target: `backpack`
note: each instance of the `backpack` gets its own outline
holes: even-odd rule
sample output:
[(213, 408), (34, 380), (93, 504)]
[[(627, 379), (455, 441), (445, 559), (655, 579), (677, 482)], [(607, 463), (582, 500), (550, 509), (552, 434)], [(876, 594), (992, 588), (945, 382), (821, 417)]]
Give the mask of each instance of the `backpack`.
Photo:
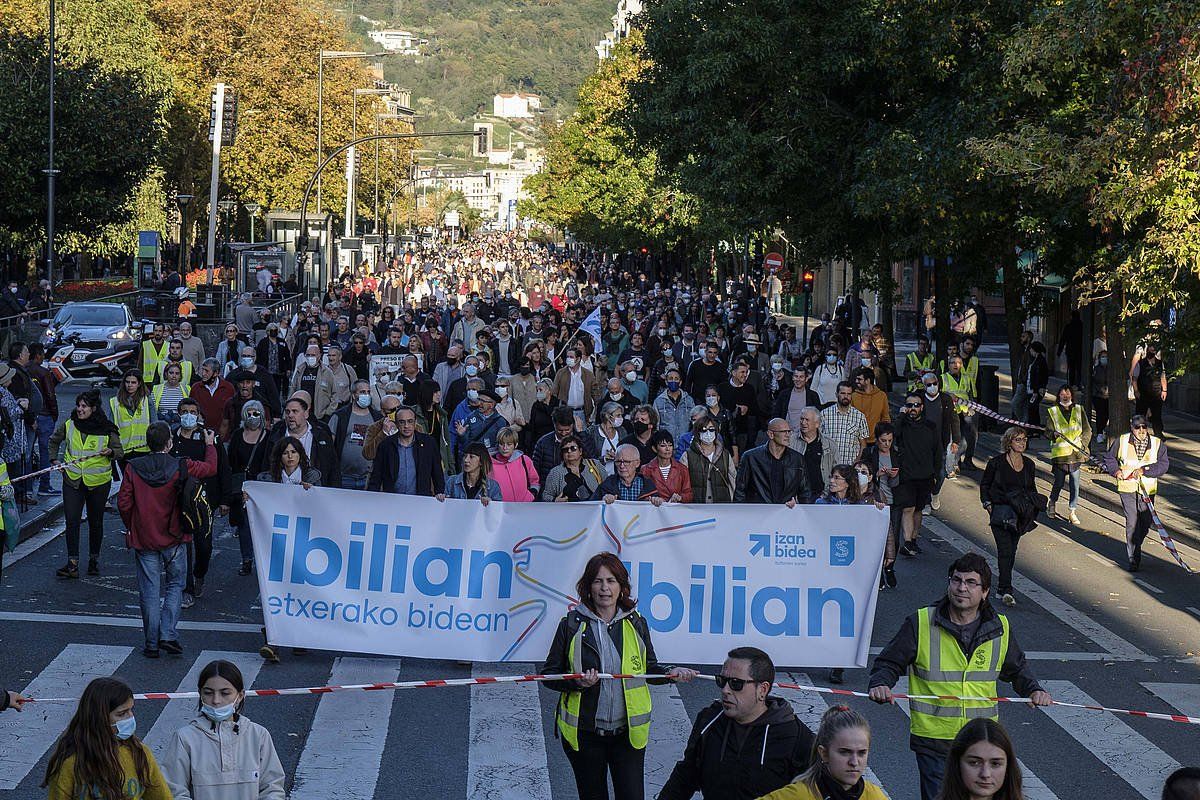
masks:
[(187, 459), (180, 458), (178, 462), (177, 505), (180, 521), (180, 534), (181, 540), (189, 535), (195, 539), (207, 533), (211, 525), (212, 514), (202, 481), (190, 475), (186, 465)]

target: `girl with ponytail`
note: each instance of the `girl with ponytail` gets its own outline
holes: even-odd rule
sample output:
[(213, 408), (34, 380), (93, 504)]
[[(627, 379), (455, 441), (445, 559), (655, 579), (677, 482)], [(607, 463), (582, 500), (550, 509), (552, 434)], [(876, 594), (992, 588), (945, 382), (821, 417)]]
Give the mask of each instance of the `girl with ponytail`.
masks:
[(866, 718), (844, 705), (830, 707), (823, 715), (813, 743), (813, 754), (810, 767), (789, 785), (771, 793), (760, 800), (886, 800), (886, 796), (880, 787), (865, 780), (870, 742), (870, 730)]

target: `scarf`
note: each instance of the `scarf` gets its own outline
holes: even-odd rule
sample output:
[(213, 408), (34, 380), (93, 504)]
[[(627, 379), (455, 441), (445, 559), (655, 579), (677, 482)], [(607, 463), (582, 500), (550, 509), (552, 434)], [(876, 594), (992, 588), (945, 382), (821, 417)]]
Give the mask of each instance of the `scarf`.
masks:
[(864, 779), (860, 777), (857, 783), (848, 790), (843, 788), (829, 773), (827, 767), (823, 763), (816, 777), (816, 781), (823, 800), (860, 800), (865, 790), (865, 784)]
[(79, 419), (77, 411), (72, 411), (70, 418), (83, 436), (108, 436), (114, 433), (118, 433), (118, 428), (104, 413), (100, 408), (96, 407), (86, 419)]

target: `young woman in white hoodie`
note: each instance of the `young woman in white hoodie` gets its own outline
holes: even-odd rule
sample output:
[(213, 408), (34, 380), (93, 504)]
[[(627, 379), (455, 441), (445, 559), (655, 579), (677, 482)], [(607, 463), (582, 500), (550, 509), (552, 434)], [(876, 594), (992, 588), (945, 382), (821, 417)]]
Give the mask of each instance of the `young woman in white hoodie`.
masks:
[(161, 767), (175, 800), (285, 800), (284, 773), (269, 732), (262, 726), (249, 720), (241, 713), (245, 698), (243, 677), (236, 665), (224, 660), (217, 660), (208, 664), (200, 673), (198, 687), (201, 695), (196, 716), (174, 733)]

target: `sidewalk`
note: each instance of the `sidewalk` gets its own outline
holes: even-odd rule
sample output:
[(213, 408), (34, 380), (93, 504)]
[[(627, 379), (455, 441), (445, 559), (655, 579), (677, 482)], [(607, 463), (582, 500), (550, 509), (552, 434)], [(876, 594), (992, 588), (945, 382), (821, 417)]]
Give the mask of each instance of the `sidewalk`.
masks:
[[(57, 518), (62, 512), (62, 495), (45, 497), (30, 495), (38, 500), (27, 508), (20, 508), (21, 520), (21, 531), (18, 543), (26, 540), (43, 530)], [(57, 489), (61, 489), (61, 472), (51, 473), (51, 485)], [(33, 487), (35, 489), (39, 479), (32, 479)]]

